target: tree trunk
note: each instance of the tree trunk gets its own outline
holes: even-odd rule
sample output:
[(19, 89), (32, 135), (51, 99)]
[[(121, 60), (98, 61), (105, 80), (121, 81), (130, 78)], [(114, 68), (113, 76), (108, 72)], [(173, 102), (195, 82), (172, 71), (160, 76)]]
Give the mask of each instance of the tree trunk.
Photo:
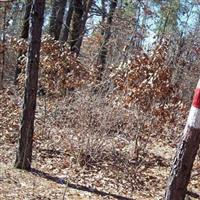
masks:
[(54, 37), (55, 29), (55, 23), (58, 10), (59, 2), (59, 0), (53, 0), (53, 3), (51, 13), (49, 25), (49, 34), (53, 37)]
[(71, 24), (71, 30), (69, 39), (69, 43), (71, 48), (71, 51), (74, 52), (76, 51), (76, 47), (75, 45), (78, 40), (80, 36), (80, 29), (82, 22), (83, 9), (83, 5), (82, 0), (74, 0), (73, 11), (72, 19)]
[(66, 19), (64, 26), (61, 40), (64, 42), (66, 42), (68, 39), (69, 32), (70, 28), (71, 18), (72, 20), (73, 8), (73, 0), (71, 0), (69, 6), (67, 14)]
[[(1, 51), (2, 55), (2, 62), (0, 62), (0, 65), (2, 65), (1, 73), (0, 88), (1, 89), (3, 89), (4, 73), (5, 61), (5, 54), (6, 52), (4, 47), (2, 53)], [(3, 46), (4, 46), (6, 42), (6, 13), (7, 11), (6, 6), (7, 6), (5, 2), (4, 6), (3, 19), (3, 42), (2, 40)]]
[[(20, 37), (27, 40), (28, 39), (29, 29), (29, 23), (30, 13), (32, 5), (32, 0), (27, 0), (25, 6), (25, 12), (23, 20), (23, 24), (22, 28), (21, 35)], [(17, 62), (15, 70), (14, 84), (16, 85), (17, 83), (18, 77), (21, 72), (20, 63), (19, 58), (25, 53), (21, 51), (18, 54), (17, 58)]]
[(83, 13), (81, 26), (80, 29), (80, 35), (75, 45), (76, 49), (75, 47), (75, 51), (77, 55), (79, 54), (83, 39), (85, 32), (85, 28), (88, 17), (89, 12), (92, 5), (92, 0), (89, 0), (85, 1), (84, 9)]
[(187, 190), (187, 186), (190, 180), (191, 173), (194, 161), (199, 147), (200, 141), (200, 80), (199, 80), (195, 93), (193, 100), (192, 106), (190, 111), (187, 123), (184, 132), (183, 136), (177, 150), (176, 154), (169, 178), (165, 196), (165, 200), (184, 200), (186, 195)]
[(59, 40), (60, 35), (62, 27), (63, 21), (65, 10), (66, 5), (67, 1), (68, 0), (60, 0), (59, 2), (57, 16), (56, 15), (55, 26), (54, 39), (57, 40)]
[(22, 32), (21, 33), (21, 38), (27, 39), (28, 38), (29, 28), (29, 18), (32, 5), (32, 0), (27, 0), (26, 3), (25, 8), (25, 12), (23, 20)]
[(103, 27), (105, 22), (106, 14), (107, 16), (106, 9), (105, 0), (101, 0), (102, 8), (102, 14), (101, 18), (102, 16), (101, 23), (101, 27), (102, 25), (101, 31), (101, 35), (104, 35), (104, 28)]
[(117, 0), (111, 0), (110, 9), (109, 13), (108, 14), (104, 32), (103, 33), (104, 35), (102, 44), (99, 55), (97, 63), (99, 69), (98, 79), (101, 80), (102, 80), (103, 73), (105, 69), (107, 54), (108, 50), (107, 48), (109, 41), (109, 40), (111, 36), (111, 27), (113, 19), (113, 17), (117, 4)]
[(33, 0), (32, 8), (30, 18), (29, 44), (28, 53), (28, 59), (26, 67), (26, 73), (25, 90), (23, 108), (23, 112), (20, 130), (19, 148), (16, 156), (15, 167), (21, 169), (30, 170), (31, 166), (32, 154), (32, 147), (34, 127), (34, 123), (36, 104), (36, 100), (38, 80), (39, 57), (40, 57), (41, 36), (42, 32), (43, 18), (45, 6), (45, 0)]

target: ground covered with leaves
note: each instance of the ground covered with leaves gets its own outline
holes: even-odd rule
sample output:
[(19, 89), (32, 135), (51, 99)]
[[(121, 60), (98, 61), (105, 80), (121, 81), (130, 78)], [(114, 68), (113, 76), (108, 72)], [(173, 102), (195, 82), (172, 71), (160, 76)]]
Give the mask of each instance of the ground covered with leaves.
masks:
[[(106, 95), (101, 92), (96, 92), (91, 85), (66, 93), (64, 97), (54, 97), (38, 96), (33, 149), (33, 160), (31, 173), (18, 170), (13, 167), (16, 153), (20, 120), (22, 101), (22, 96), (18, 94), (16, 88), (11, 87), (1, 90), (0, 99), (1, 110), (0, 115), (1, 119), (0, 124), (0, 159), (1, 163), (0, 180), (1, 185), (0, 190), (0, 198), (3, 199), (139, 199), (154, 200), (163, 198), (170, 167), (175, 151), (176, 147), (185, 124), (185, 117), (187, 113), (176, 113), (175, 122), (170, 120), (158, 122), (158, 117), (147, 111), (143, 111), (137, 106), (128, 107), (121, 105), (115, 101), (110, 99), (109, 90)], [(200, 162), (198, 156), (195, 163), (189, 190), (196, 193), (200, 192), (199, 176), (200, 178)], [(191, 196), (187, 198), (193, 199)]]

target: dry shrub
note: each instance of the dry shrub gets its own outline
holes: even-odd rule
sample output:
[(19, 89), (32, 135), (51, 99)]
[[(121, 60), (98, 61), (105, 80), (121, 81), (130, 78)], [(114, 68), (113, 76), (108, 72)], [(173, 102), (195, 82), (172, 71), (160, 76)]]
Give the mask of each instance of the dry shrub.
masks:
[[(143, 112), (137, 107), (130, 109), (123, 106), (113, 106), (113, 102), (99, 93), (94, 94), (91, 88), (87, 87), (67, 95), (66, 98), (61, 101), (56, 101), (52, 100), (54, 104), (49, 112), (48, 110), (49, 115), (46, 119), (47, 123), (49, 123), (49, 131), (51, 132), (53, 126), (55, 130), (60, 130), (64, 135), (57, 145), (62, 149), (68, 149), (73, 159), (74, 164), (73, 167), (80, 167), (88, 172), (97, 169), (104, 170), (106, 176), (111, 176), (108, 174), (112, 173), (112, 177), (120, 184), (124, 184), (124, 180), (129, 187), (136, 187), (138, 185), (134, 183), (143, 181), (139, 175), (152, 164), (152, 159), (148, 154), (149, 145), (153, 144), (152, 137), (156, 133), (152, 131), (157, 121), (151, 116)], [(56, 137), (53, 135), (59, 135), (61, 132), (54, 132), (52, 137)], [(151, 163), (150, 165), (143, 163)]]

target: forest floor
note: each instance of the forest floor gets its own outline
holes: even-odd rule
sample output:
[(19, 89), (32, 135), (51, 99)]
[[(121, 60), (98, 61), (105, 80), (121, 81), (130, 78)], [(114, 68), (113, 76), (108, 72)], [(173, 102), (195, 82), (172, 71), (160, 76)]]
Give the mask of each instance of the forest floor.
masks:
[[(123, 113), (122, 110), (116, 113), (105, 104), (96, 100), (90, 100), (94, 98), (85, 94), (82, 96), (79, 91), (77, 96), (70, 95), (67, 97), (48, 100), (44, 97), (39, 97), (37, 106), (33, 150), (32, 170), (29, 172), (22, 171), (14, 168), (14, 162), (16, 153), (18, 137), (22, 99), (13, 86), (6, 89), (0, 90), (0, 189), (0, 199), (4, 200), (15, 199), (21, 199), (25, 200), (40, 199), (48, 200), (59, 199), (92, 199), (151, 200), (158, 200), (163, 198), (170, 167), (175, 151), (178, 139), (184, 126), (180, 126), (176, 129), (170, 130), (167, 126), (165, 131), (153, 133), (155, 130), (149, 135), (143, 131), (136, 139), (138, 142), (137, 146), (131, 134), (126, 132), (122, 133), (120, 127), (116, 128), (127, 113)], [(191, 183), (188, 190), (197, 193), (200, 191), (200, 161), (198, 156), (194, 166)], [(188, 195), (188, 199), (200, 199), (199, 197), (194, 198)], [(131, 118), (128, 123), (135, 126)], [(93, 118), (98, 118), (99, 121), (93, 122)], [(106, 112), (106, 117), (99, 116)], [(130, 127), (127, 124), (124, 129)], [(130, 130), (134, 131), (133, 126)], [(87, 104), (88, 100), (91, 104)], [(109, 118), (112, 114), (113, 118)], [(107, 130), (111, 131), (107, 134)], [(166, 137), (166, 133), (170, 134)]]

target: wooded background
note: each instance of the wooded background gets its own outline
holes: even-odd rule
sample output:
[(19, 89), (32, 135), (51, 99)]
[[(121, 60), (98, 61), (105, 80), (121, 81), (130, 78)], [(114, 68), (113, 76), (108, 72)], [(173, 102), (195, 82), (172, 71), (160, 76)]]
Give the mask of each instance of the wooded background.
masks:
[[(56, 170), (55, 175), (70, 174), (72, 182), (84, 184), (88, 182), (90, 186), (139, 199), (154, 199), (163, 197), (170, 166), (179, 139), (185, 125), (195, 86), (199, 78), (200, 56), (200, 2), (195, 0), (70, 0), (18, 0), (14, 1), (0, 1), (0, 53), (1, 61), (0, 65), (1, 113), (0, 129), (1, 129), (3, 163), (12, 162), (15, 158), (15, 167), (31, 170), (31, 162), (37, 163), (38, 168), (50, 173)], [(194, 167), (188, 194), (194, 198), (200, 189), (199, 180), (199, 154), (198, 152)], [(8, 149), (15, 153), (18, 139), (20, 143), (16, 158), (10, 155)], [(30, 139), (22, 141), (28, 135)]]

